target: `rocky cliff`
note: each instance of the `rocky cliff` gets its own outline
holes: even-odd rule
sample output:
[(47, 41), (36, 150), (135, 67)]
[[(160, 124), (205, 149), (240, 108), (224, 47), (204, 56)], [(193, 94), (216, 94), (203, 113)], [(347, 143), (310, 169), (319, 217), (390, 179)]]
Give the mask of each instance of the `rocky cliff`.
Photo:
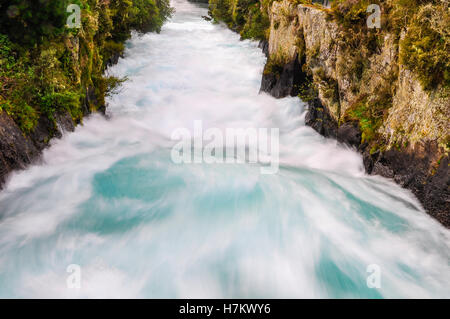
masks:
[(105, 98), (122, 80), (106, 75), (105, 71), (108, 66), (117, 63), (124, 49), (124, 43), (131, 35), (132, 30), (143, 32), (160, 30), (162, 24), (172, 13), (168, 0), (122, 1), (82, 0), (77, 2), (80, 13), (80, 26), (70, 28), (66, 22), (70, 17), (67, 11), (70, 2), (66, 0), (45, 2), (41, 4), (34, 1), (25, 0), (19, 5), (0, 5), (0, 189), (4, 184), (10, 172), (39, 160), (39, 155), (53, 137), (61, 137), (64, 131), (73, 131), (76, 125), (82, 123), (84, 117), (93, 112), (105, 112)]
[[(416, 53), (406, 52), (410, 47), (417, 48), (409, 42), (415, 40), (411, 30), (419, 23), (410, 16), (423, 15), (431, 22), (440, 24), (430, 31), (430, 36), (448, 28), (449, 20), (438, 15), (448, 13), (448, 1), (443, 1), (436, 6), (431, 2), (411, 13), (408, 7), (396, 7), (391, 1), (380, 1), (381, 14), (386, 16), (380, 28), (369, 29), (365, 23), (368, 16), (366, 1), (335, 1), (331, 9), (312, 4), (299, 3), (308, 1), (282, 1), (260, 2), (260, 9), (265, 10), (269, 18), (268, 37), (260, 43), (268, 58), (260, 89), (278, 98), (289, 95), (298, 96), (310, 105), (305, 122), (324, 136), (337, 138), (341, 142), (357, 149), (363, 154), (365, 167), (368, 173), (381, 175), (393, 179), (402, 186), (411, 190), (422, 203), (427, 212), (446, 226), (450, 228), (450, 176), (449, 171), (450, 93), (448, 79), (434, 78), (436, 73), (448, 74), (448, 65), (437, 65), (432, 71), (423, 64), (424, 71), (414, 70), (407, 62)], [(409, 24), (400, 27), (390, 21), (396, 19), (401, 21), (411, 17)], [(441, 37), (448, 55), (449, 37)], [(231, 7), (238, 6), (237, 1), (231, 1)], [(418, 62), (429, 62), (424, 58)], [(427, 27), (422, 27), (424, 35)]]

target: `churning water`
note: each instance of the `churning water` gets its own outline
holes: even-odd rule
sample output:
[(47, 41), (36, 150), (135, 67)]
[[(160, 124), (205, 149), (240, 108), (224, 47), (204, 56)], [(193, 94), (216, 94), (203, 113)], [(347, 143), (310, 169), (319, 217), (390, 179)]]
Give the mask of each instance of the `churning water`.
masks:
[[(185, 2), (174, 2), (177, 12), (160, 33), (134, 37), (127, 44), (126, 57), (110, 70), (113, 74), (130, 77), (119, 94), (110, 99), (109, 119), (95, 115), (86, 120), (82, 127), (58, 140), (44, 154), (44, 163), (15, 174), (4, 191), (0, 193), (0, 297), (374, 297), (450, 297), (450, 232), (425, 214), (419, 203), (409, 192), (382, 178), (364, 175), (361, 157), (355, 152), (320, 136), (304, 124), (305, 106), (296, 98), (275, 99), (258, 91), (265, 58), (254, 41), (239, 41), (239, 36), (220, 25), (215, 25), (202, 19), (207, 10)], [(249, 127), (280, 128), (280, 171), (273, 175), (261, 175), (258, 164), (175, 164), (170, 157), (172, 132), (180, 126), (191, 129), (195, 120), (201, 120), (205, 128)], [(81, 288), (67, 288), (67, 267), (72, 264), (79, 265), (81, 270)], [(380, 288), (369, 288), (366, 277), (378, 275)]]

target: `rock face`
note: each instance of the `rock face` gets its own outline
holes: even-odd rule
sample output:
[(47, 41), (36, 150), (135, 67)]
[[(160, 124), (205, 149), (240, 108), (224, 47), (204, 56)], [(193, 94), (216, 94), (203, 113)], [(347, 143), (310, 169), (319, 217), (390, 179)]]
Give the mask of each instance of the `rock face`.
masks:
[(39, 120), (36, 128), (30, 136), (24, 136), (21, 130), (11, 118), (4, 112), (0, 112), (0, 187), (4, 184), (9, 173), (16, 169), (23, 169), (28, 165), (39, 159), (40, 152), (48, 145), (49, 140), (53, 137), (61, 137), (64, 131), (74, 131), (74, 125), (69, 113), (60, 113), (56, 115), (56, 124), (43, 117)]
[[(0, 110), (0, 189), (4, 186), (9, 174), (14, 170), (27, 168), (26, 166), (39, 160), (41, 153), (49, 144), (51, 138), (61, 138), (64, 132), (73, 132), (77, 123), (75, 123), (68, 111), (58, 111), (54, 116), (54, 121), (49, 120), (45, 115), (40, 117), (34, 130), (30, 134), (25, 135), (11, 117), (4, 111)], [(95, 92), (95, 87), (90, 86), (86, 88), (83, 104), (83, 115), (87, 116), (94, 110), (104, 114), (106, 107), (97, 98)], [(117, 63), (120, 53), (113, 54), (114, 60), (110, 61), (110, 65)], [(72, 52), (78, 52), (75, 48)]]
[[(339, 27), (332, 19), (328, 19), (326, 10), (304, 5), (297, 5), (287, 0), (273, 3), (269, 11), (271, 25), (267, 51), (269, 64), (275, 61), (280, 65), (277, 72), (264, 72), (261, 86), (261, 90), (269, 93), (278, 98), (298, 94), (298, 87), (308, 81), (312, 82), (317, 91), (317, 96), (309, 100), (309, 108), (306, 118), (306, 123), (322, 135), (335, 138), (339, 141), (356, 148), (363, 154), (366, 171), (371, 174), (378, 174), (392, 179), (402, 186), (411, 190), (419, 199), (428, 213), (447, 227), (450, 227), (450, 176), (448, 152), (448, 137), (450, 130), (450, 100), (441, 87), (432, 92), (425, 92), (413, 73), (401, 66), (398, 57), (398, 46), (393, 35), (386, 33), (382, 33), (382, 43), (372, 52), (363, 51), (362, 62), (365, 70), (359, 74), (353, 58)], [(376, 127), (375, 136), (370, 139), (361, 127), (359, 120), (350, 116), (357, 105), (364, 103), (369, 106), (382, 103), (386, 103), (379, 125)]]
[[(48, 10), (48, 5), (43, 5), (41, 14), (31, 15), (31, 8), (27, 8), (23, 13), (28, 16), (21, 16), (21, 21), (0, 21), (3, 29), (0, 36), (0, 189), (4, 186), (7, 176), (12, 170), (22, 168), (38, 159), (40, 153), (54, 137), (61, 137), (64, 131), (73, 131), (75, 126), (83, 121), (83, 118), (93, 112), (105, 113), (106, 104), (105, 99), (114, 87), (120, 84), (123, 80), (104, 73), (107, 67), (117, 63), (125, 49), (125, 41), (131, 37), (133, 30), (140, 32), (160, 31), (163, 23), (172, 15), (173, 11), (168, 1), (149, 2), (145, 1), (127, 1), (125, 5), (120, 1), (101, 0), (97, 1), (79, 0), (79, 4), (91, 8), (83, 11), (82, 22), (75, 31), (74, 27), (60, 25), (61, 19), (65, 19), (62, 12), (56, 13), (46, 31), (26, 30), (19, 35), (15, 32), (27, 24), (46, 23), (45, 14)], [(1, 16), (8, 15), (8, 8), (1, 5)]]
[(277, 98), (288, 96), (296, 96), (298, 93), (298, 88), (301, 83), (305, 80), (303, 72), (301, 72), (301, 66), (298, 58), (296, 54), (293, 59), (284, 65), (281, 73), (276, 75), (272, 73), (264, 74), (261, 85), (261, 91), (268, 92), (273, 96)]
[(392, 148), (384, 152), (371, 155), (366, 151), (364, 153), (364, 161), (367, 171), (372, 174), (378, 174), (390, 178), (402, 186), (411, 190), (421, 202), (429, 214), (438, 220), (447, 227), (450, 228), (450, 218), (449, 209), (450, 197), (449, 188), (450, 184), (449, 177), (449, 159), (447, 155), (438, 160), (437, 157), (440, 154), (438, 144), (434, 142), (422, 143), (415, 144), (416, 150), (402, 151)]
[[(72, 132), (77, 124), (73, 120), (69, 112), (57, 112), (54, 116), (54, 121), (49, 120), (47, 117), (41, 116), (38, 121), (37, 125), (31, 133), (27, 135), (24, 134), (10, 116), (5, 111), (0, 111), (0, 189), (3, 187), (10, 172), (17, 169), (23, 169), (28, 165), (38, 160), (43, 149), (47, 147), (52, 138), (61, 138), (64, 132)], [(95, 106), (95, 110), (104, 114), (107, 107), (99, 102), (95, 94), (95, 88), (89, 85), (86, 89), (83, 105), (83, 112), (84, 116), (90, 115), (93, 109), (91, 106)]]
[(37, 156), (38, 152), (34, 144), (24, 137), (21, 130), (19, 128), (14, 122), (5, 112), (1, 112), (0, 117), (0, 183), (3, 184), (8, 173), (13, 170), (25, 167), (28, 164)]
[[(39, 160), (41, 152), (48, 146), (51, 138), (61, 138), (64, 132), (72, 132), (80, 120), (74, 120), (69, 112), (65, 110), (59, 110), (53, 116), (53, 120), (41, 115), (34, 130), (26, 135), (21, 131), (19, 127), (8, 114), (0, 109), (0, 191), (7, 180), (8, 176), (13, 170), (26, 168), (26, 166)], [(82, 63), (86, 63), (86, 58), (80, 54), (80, 38), (76, 36), (69, 36), (64, 39), (64, 44), (72, 56), (74, 63), (72, 71), (77, 84), (81, 83), (81, 74), (89, 68)], [(87, 116), (93, 112), (105, 113), (106, 107), (103, 100), (99, 99), (96, 93), (96, 87), (91, 83), (85, 87), (81, 107), (83, 116)], [(112, 52), (111, 56), (106, 62), (106, 66), (111, 66), (117, 63), (120, 57), (123, 57), (122, 52)]]

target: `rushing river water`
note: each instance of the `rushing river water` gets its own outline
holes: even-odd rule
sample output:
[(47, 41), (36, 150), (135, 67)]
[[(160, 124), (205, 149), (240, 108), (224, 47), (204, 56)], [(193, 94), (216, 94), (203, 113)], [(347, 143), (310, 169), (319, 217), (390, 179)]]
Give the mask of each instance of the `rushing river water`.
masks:
[[(0, 193), (0, 297), (310, 297), (450, 297), (450, 232), (425, 214), (417, 200), (408, 192), (386, 179), (365, 175), (361, 158), (356, 152), (320, 136), (304, 124), (305, 106), (296, 98), (275, 99), (265, 94), (258, 94), (265, 58), (254, 41), (239, 41), (239, 36), (223, 27), (203, 20), (206, 8), (184, 2), (174, 2), (177, 12), (160, 33), (133, 37), (127, 44), (126, 57), (109, 71), (129, 78), (119, 93), (109, 100), (109, 119), (93, 114), (75, 133), (67, 134), (44, 152), (44, 163), (14, 174), (5, 190)], [(278, 174), (261, 174), (258, 164), (175, 164), (171, 159), (172, 133), (177, 128), (192, 128), (196, 120), (201, 120), (205, 128), (247, 127), (280, 129), (280, 166)], [(70, 264), (80, 265), (81, 288), (68, 288)]]

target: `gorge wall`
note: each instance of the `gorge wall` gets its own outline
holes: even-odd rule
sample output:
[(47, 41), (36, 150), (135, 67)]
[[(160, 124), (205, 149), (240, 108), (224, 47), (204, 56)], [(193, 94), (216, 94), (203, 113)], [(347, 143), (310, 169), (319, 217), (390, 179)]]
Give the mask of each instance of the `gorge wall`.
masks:
[(66, 22), (69, 16), (67, 9), (71, 1), (61, 0), (41, 3), (34, 1), (24, 1), (19, 5), (0, 5), (0, 190), (5, 183), (9, 173), (16, 169), (25, 168), (28, 164), (38, 161), (42, 150), (48, 146), (51, 139), (61, 137), (64, 131), (73, 131), (76, 125), (82, 123), (84, 117), (92, 113), (105, 111), (105, 98), (123, 80), (104, 74), (107, 67), (117, 62), (124, 49), (124, 43), (131, 35), (132, 30), (143, 32), (160, 30), (162, 24), (172, 13), (168, 0), (121, 1), (83, 0), (77, 2), (81, 10), (79, 27), (67, 27)]
[[(397, 7), (389, 1), (379, 1), (384, 19), (380, 29), (367, 29), (367, 1), (335, 1), (331, 9), (300, 1), (282, 0), (284, 1), (255, 2), (262, 14), (268, 17), (266, 36), (260, 43), (268, 58), (260, 89), (278, 98), (286, 96), (298, 96), (309, 105), (306, 123), (324, 136), (335, 138), (339, 141), (357, 149), (363, 154), (365, 169), (370, 174), (376, 174), (393, 179), (400, 185), (409, 189), (417, 196), (428, 213), (446, 226), (450, 228), (450, 176), (449, 171), (450, 93), (448, 79), (449, 65), (437, 65), (435, 69), (413, 70), (409, 60), (416, 53), (408, 51), (414, 38), (414, 27), (421, 27), (425, 34), (426, 28), (419, 25), (425, 16), (428, 24), (441, 23), (429, 33), (449, 29), (449, 19), (438, 15), (448, 13), (448, 2), (442, 1), (443, 8), (436, 8), (432, 1), (427, 5), (415, 8), (415, 12), (401, 12), (407, 7)], [(241, 32), (252, 18), (252, 10), (248, 9), (243, 24), (231, 14), (227, 24)], [(402, 19), (401, 14), (407, 14), (418, 18), (404, 26), (397, 25), (391, 20)], [(238, 0), (228, 2), (228, 12), (232, 13), (243, 6)], [(219, 5), (216, 1), (209, 1), (213, 17)], [(449, 37), (443, 37), (444, 47), (448, 55)], [(433, 77), (440, 72), (447, 75), (437, 79)]]

